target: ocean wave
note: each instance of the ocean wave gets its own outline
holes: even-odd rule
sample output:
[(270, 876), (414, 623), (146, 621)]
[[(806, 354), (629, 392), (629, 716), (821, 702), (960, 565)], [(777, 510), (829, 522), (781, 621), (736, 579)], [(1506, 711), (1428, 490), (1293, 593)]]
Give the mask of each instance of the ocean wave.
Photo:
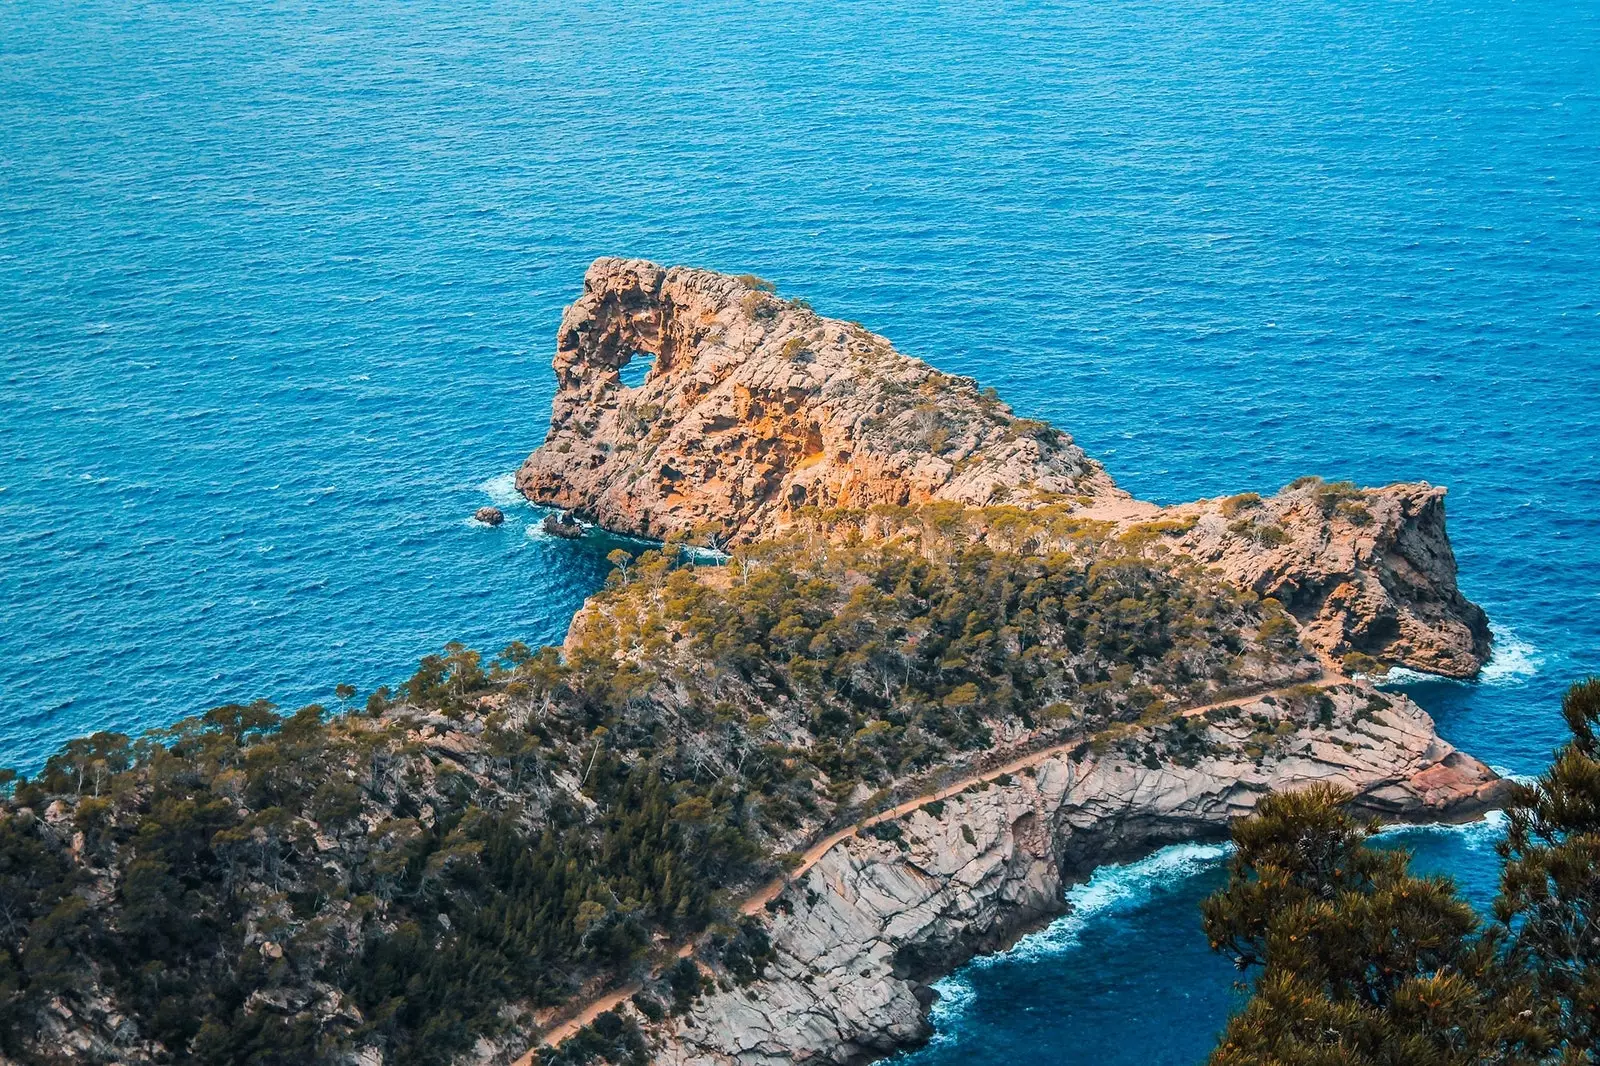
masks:
[(1060, 954), (1076, 946), (1083, 929), (1095, 918), (1124, 911), (1145, 902), (1153, 891), (1213, 866), (1231, 851), (1231, 845), (1187, 843), (1168, 846), (1137, 862), (1100, 866), (1087, 880), (1072, 887), (1065, 895), (1071, 911), (1043, 929), (1023, 937), (1008, 951), (975, 959), (971, 965), (978, 967), (994, 965), (1002, 961), (1030, 961)]
[(936, 1046), (959, 1039), (957, 1024), (965, 1015), (976, 998), (976, 990), (970, 980), (958, 972), (946, 976), (932, 983), (932, 987), (938, 992), (939, 998), (929, 1010), (928, 1019), (934, 1030), (928, 1046)]
[(972, 971), (1010, 962), (1030, 963), (1076, 949), (1082, 930), (1096, 918), (1113, 915), (1144, 903), (1156, 890), (1213, 866), (1233, 850), (1230, 844), (1187, 844), (1172, 845), (1136, 862), (1101, 866), (1087, 880), (1068, 889), (1065, 897), (1071, 910), (1045, 928), (1020, 938), (1009, 950), (974, 959), (965, 967), (932, 983), (940, 997), (930, 1009), (929, 1020), (934, 1030), (929, 1047), (961, 1040), (963, 1019), (976, 999), (977, 991), (969, 976)]
[(515, 470), (492, 477), (479, 485), (478, 489), (486, 494), (494, 505), (503, 508), (525, 502), (515, 485)]
[(1445, 822), (1410, 824), (1397, 824), (1385, 826), (1375, 835), (1379, 838), (1402, 836), (1435, 835), (1446, 835), (1458, 837), (1474, 849), (1491, 848), (1504, 835), (1509, 819), (1503, 811), (1491, 810), (1480, 820), (1463, 823), (1449, 823)]
[(1538, 648), (1508, 628), (1490, 624), (1494, 640), (1491, 656), (1479, 674), (1478, 681), (1486, 685), (1500, 686), (1522, 682), (1536, 675), (1544, 664), (1544, 657)]
[(1369, 678), (1378, 686), (1384, 688), (1402, 687), (1407, 685), (1430, 682), (1449, 682), (1462, 683), (1455, 679), (1402, 667), (1392, 667), (1380, 677)]
[[(1490, 657), (1475, 680), (1480, 684), (1497, 687), (1521, 683), (1538, 674), (1545, 661), (1542, 652), (1532, 643), (1521, 638), (1509, 628), (1491, 623), (1490, 628), (1494, 638)], [(1393, 667), (1383, 677), (1372, 679), (1382, 687), (1397, 687), (1426, 682), (1445, 682), (1465, 684), (1470, 682), (1402, 667)]]

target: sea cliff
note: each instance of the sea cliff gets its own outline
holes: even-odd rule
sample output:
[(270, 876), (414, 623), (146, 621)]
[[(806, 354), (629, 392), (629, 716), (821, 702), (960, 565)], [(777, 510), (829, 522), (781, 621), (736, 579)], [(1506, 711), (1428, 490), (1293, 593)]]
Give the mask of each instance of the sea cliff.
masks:
[[(926, 1020), (930, 981), (979, 953), (997, 949), (1064, 909), (1064, 885), (1102, 863), (1142, 855), (1176, 841), (1222, 839), (1231, 820), (1247, 814), (1267, 792), (1324, 780), (1351, 790), (1358, 808), (1395, 820), (1474, 818), (1496, 802), (1499, 784), (1486, 768), (1437, 739), (1428, 716), (1406, 698), (1347, 684), (1310, 698), (1256, 700), (1165, 728), (1131, 732), (1100, 748), (1056, 754), (840, 842), (769, 905), (774, 956), (761, 980), (739, 987), (727, 978), (662, 1036), (659, 1061), (680, 1064), (778, 1066), (801, 1062), (861, 1062), (922, 1041), (932, 1034)], [(1187, 750), (1205, 753), (1188, 760), (1171, 756)]]
[[(994, 392), (904, 355), (861, 325), (821, 317), (802, 301), (782, 300), (758, 279), (632, 260), (600, 259), (587, 271), (583, 294), (562, 317), (554, 366), (558, 386), (546, 441), (519, 469), (516, 486), (534, 503), (573, 510), (609, 529), (651, 537), (690, 534), (720, 545), (760, 540), (790, 528), (808, 512), (947, 503), (975, 507), (1052, 508), (1126, 532), (1157, 531), (1163, 548), (1186, 553), (1264, 596), (1278, 598), (1305, 627), (1308, 644), (1333, 657), (1356, 655), (1454, 677), (1473, 677), (1490, 650), (1486, 617), (1457, 589), (1455, 560), (1445, 530), (1443, 488), (1406, 483), (1369, 490), (1307, 478), (1264, 500), (1254, 492), (1167, 509), (1132, 499), (1060, 429), (1015, 416)], [(654, 359), (641, 385), (627, 387), (620, 372), (635, 359)]]
[[(561, 324), (550, 432), (516, 478), (527, 498), (663, 544), (613, 555), (617, 569), (577, 615), (561, 649), (510, 646), (493, 659), (451, 644), (401, 686), (340, 711), (227, 705), (137, 739), (106, 732), (69, 744), (0, 804), (0, 887), (6, 894), (0, 977), (0, 1057), (25, 1065), (285, 1061), (337, 1064), (608, 1061), (760, 1065), (869, 1059), (926, 1037), (927, 981), (1061, 911), (1063, 884), (1098, 864), (1176, 841), (1218, 838), (1266, 792), (1322, 780), (1346, 785), (1363, 808), (1393, 820), (1468, 819), (1499, 803), (1504, 782), (1439, 737), (1422, 709), (1351, 674), (1400, 665), (1471, 677), (1489, 652), (1484, 614), (1457, 590), (1440, 489), (1421, 484), (1365, 489), (1308, 478), (1283, 489), (1163, 508), (1131, 498), (1062, 431), (1015, 416), (995, 394), (901, 354), (863, 327), (824, 318), (757, 279), (603, 258)], [(631, 388), (620, 371), (650, 356), (651, 371)], [(713, 567), (687, 541), (727, 551)]]

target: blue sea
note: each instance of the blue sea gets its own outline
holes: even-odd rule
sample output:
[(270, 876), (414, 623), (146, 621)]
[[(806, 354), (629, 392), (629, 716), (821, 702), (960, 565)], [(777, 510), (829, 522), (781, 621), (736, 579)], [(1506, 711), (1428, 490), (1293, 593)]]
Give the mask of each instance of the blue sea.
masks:
[[(553, 642), (607, 568), (596, 546), (547, 540), (510, 490), (510, 473), (546, 432), (555, 326), (594, 256), (617, 253), (763, 275), (828, 314), (863, 321), (910, 353), (998, 388), (1019, 412), (1063, 425), (1135, 494), (1163, 502), (1280, 485), (1299, 475), (1444, 483), (1464, 588), (1494, 619), (1498, 650), (1480, 682), (1405, 681), (1450, 739), (1511, 773), (1536, 773), (1560, 739), (1559, 692), (1600, 665), (1600, 12), (1593, 0), (1491, 0), (919, 2), (448, 2), (8, 0), (0, 11), (0, 762), (32, 770), (63, 739), (100, 728), (136, 732), (229, 700), (335, 704), (334, 684), (391, 685), (445, 640)], [(1194, 903), (1221, 878), (1218, 850), (1182, 847), (1077, 886), (1071, 917), (944, 982), (936, 1040), (910, 1062), (1162, 1064), (1198, 1061), (1237, 1000), (1231, 968), (1205, 951)], [(1493, 894), (1495, 825), (1402, 834), (1428, 869), (1453, 872), (1479, 901)], [(511, 516), (496, 530), (467, 520), (489, 501)]]

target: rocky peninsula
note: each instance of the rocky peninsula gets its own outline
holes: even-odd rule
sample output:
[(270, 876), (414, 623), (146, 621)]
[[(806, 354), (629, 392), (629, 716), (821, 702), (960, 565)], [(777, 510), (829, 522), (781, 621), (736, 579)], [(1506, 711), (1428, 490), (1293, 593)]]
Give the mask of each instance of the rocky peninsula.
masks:
[[(1265, 500), (1252, 493), (1168, 508), (1132, 499), (1060, 429), (1016, 416), (993, 392), (898, 353), (887, 340), (857, 324), (824, 318), (800, 301), (783, 301), (758, 279), (632, 260), (600, 259), (588, 270), (582, 295), (562, 316), (554, 365), (558, 387), (546, 442), (520, 467), (516, 486), (532, 502), (572, 510), (608, 529), (656, 538), (692, 533), (719, 544), (747, 543), (782, 532), (810, 511), (949, 503), (973, 507), (1052, 508), (1123, 531), (1157, 530), (1162, 545), (1223, 571), (1231, 582), (1282, 602), (1303, 623), (1310, 645), (1337, 658), (1351, 653), (1452, 677), (1474, 677), (1489, 651), (1487, 618), (1456, 588), (1456, 563), (1444, 527), (1444, 489), (1419, 483), (1365, 489), (1308, 478)], [(643, 384), (626, 388), (620, 373), (637, 356), (655, 357)]]
[[(560, 325), (551, 430), (516, 477), (525, 496), (605, 529), (661, 539), (659, 548), (611, 554), (617, 569), (577, 615), (561, 649), (512, 645), (493, 658), (450, 644), (401, 686), (342, 709), (226, 706), (137, 739), (106, 732), (66, 745), (34, 780), (7, 777), (0, 812), (0, 1063), (26, 1066), (164, 1062), (475, 1063), (610, 1061), (753, 1066), (863, 1062), (927, 1037), (928, 981), (1062, 912), (1064, 884), (1098, 865), (1180, 840), (1218, 839), (1267, 792), (1323, 780), (1345, 786), (1363, 809), (1394, 820), (1469, 819), (1500, 802), (1504, 782), (1441, 738), (1418, 706), (1355, 675), (1398, 665), (1469, 678), (1489, 653), (1484, 614), (1457, 590), (1440, 489), (1420, 484), (1367, 489), (1308, 478), (1266, 498), (1250, 493), (1167, 508), (1132, 499), (1062, 431), (1015, 416), (995, 394), (901, 354), (863, 327), (821, 317), (758, 279), (602, 258)], [(633, 358), (654, 359), (642, 385), (622, 382)], [(687, 541), (727, 552), (713, 567)]]
[[(1196, 563), (1230, 586), (1283, 605), (1303, 646), (1321, 661), (1298, 692), (1111, 731), (840, 841), (766, 903), (774, 959), (759, 981), (720, 988), (658, 1032), (660, 1062), (734, 1064), (864, 1061), (927, 1038), (925, 982), (1061, 912), (1065, 879), (1174, 841), (1217, 838), (1264, 793), (1324, 780), (1350, 788), (1362, 806), (1393, 820), (1459, 819), (1480, 815), (1502, 792), (1493, 772), (1439, 739), (1428, 716), (1409, 700), (1339, 676), (1394, 664), (1459, 678), (1475, 676), (1490, 650), (1486, 616), (1460, 593), (1444, 520), (1444, 489), (1417, 483), (1367, 489), (1308, 477), (1267, 498), (1251, 493), (1166, 508), (1133, 499), (1063, 431), (1016, 416), (993, 392), (907, 357), (861, 325), (822, 318), (802, 301), (784, 301), (759, 279), (602, 258), (561, 322), (555, 365), (559, 387), (547, 440), (518, 471), (517, 486), (532, 502), (571, 509), (615, 530), (656, 537), (688, 536), (719, 545), (762, 543), (804, 528), (812, 538), (904, 537), (909, 514), (964, 512), (970, 539), (1014, 551), (1021, 527), (1066, 522), (1146, 557)], [(636, 356), (654, 357), (644, 382), (630, 389), (619, 372)], [(1021, 535), (1024, 553), (1048, 551), (1047, 537)], [(1250, 680), (1263, 687), (1287, 677), (1262, 673)]]

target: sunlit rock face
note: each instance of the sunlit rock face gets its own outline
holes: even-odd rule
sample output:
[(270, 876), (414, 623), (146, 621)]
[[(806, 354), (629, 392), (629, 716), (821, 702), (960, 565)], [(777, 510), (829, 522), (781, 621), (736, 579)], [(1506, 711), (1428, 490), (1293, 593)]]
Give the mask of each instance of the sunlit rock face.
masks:
[(791, 525), (803, 508), (864, 508), (945, 502), (970, 506), (1056, 507), (1127, 532), (1141, 526), (1161, 529), (1151, 548), (1192, 555), (1243, 587), (1281, 600), (1302, 624), (1306, 643), (1335, 659), (1356, 651), (1377, 661), (1455, 677), (1474, 677), (1489, 653), (1489, 630), (1483, 612), (1460, 593), (1445, 524), (1442, 488), (1417, 483), (1362, 490), (1309, 479), (1262, 501), (1236, 497), (1163, 508), (1131, 498), (1061, 430), (1013, 415), (999, 397), (902, 354), (863, 326), (819, 316), (802, 302), (781, 299), (756, 278), (604, 257), (589, 267), (582, 296), (563, 315), (554, 365), (558, 385), (547, 440), (518, 470), (517, 487), (535, 503), (573, 510), (611, 530), (658, 538), (687, 532), (721, 545), (759, 540)]

